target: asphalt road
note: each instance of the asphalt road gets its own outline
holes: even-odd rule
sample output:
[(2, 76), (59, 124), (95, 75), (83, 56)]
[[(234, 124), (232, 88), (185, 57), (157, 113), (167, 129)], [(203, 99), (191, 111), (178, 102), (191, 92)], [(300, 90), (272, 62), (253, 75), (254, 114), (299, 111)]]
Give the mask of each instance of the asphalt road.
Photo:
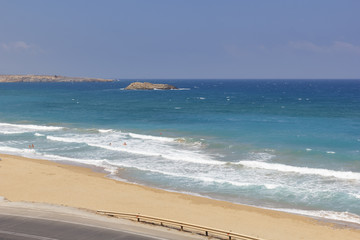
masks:
[(143, 240), (163, 239), (159, 238), (148, 237), (132, 233), (119, 231), (119, 230), (108, 229), (103, 227), (98, 227), (60, 221), (39, 219), (31, 217), (24, 217), (8, 215), (4, 215), (0, 213), (0, 239), (3, 240), (80, 240), (84, 239), (89, 240), (122, 240), (126, 239)]
[(61, 240), (116, 240), (120, 239), (149, 240), (185, 240), (203, 240), (207, 238), (194, 234), (187, 233), (163, 227), (140, 223), (122, 219), (108, 217), (96, 214), (92, 211), (88, 210), (42, 203), (36, 203), (14, 202), (7, 201), (0, 197), (0, 240), (52, 240), (56, 239)]

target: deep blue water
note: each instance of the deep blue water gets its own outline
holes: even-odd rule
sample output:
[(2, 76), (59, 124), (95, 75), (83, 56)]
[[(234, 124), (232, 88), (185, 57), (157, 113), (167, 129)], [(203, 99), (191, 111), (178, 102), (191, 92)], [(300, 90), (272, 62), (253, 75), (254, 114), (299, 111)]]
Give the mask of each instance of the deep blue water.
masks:
[[(314, 215), (348, 220), (360, 223), (360, 175), (360, 81), (356, 80), (163, 80), (158, 82), (174, 84), (181, 90), (163, 91), (129, 91), (123, 90), (131, 81), (123, 80), (109, 83), (0, 83), (0, 152), (56, 160), (81, 162), (101, 166), (107, 169), (112, 177), (150, 186), (205, 196), (229, 201)], [(29, 149), (28, 144), (35, 144), (35, 149)]]

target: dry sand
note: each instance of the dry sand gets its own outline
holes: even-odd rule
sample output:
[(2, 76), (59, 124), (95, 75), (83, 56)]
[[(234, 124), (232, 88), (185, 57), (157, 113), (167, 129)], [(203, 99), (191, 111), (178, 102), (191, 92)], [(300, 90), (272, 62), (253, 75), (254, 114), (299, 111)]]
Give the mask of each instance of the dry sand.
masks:
[(348, 227), (323, 222), (302, 216), (252, 207), (183, 194), (170, 192), (118, 181), (106, 178), (105, 174), (92, 171), (91, 169), (43, 160), (32, 159), (2, 154), (0, 164), (0, 195), (11, 201), (21, 201), (47, 203), (96, 210), (104, 210), (137, 213), (191, 223), (239, 233), (270, 240), (287, 240), (308, 239), (327, 240), (332, 239), (351, 240), (360, 239), (360, 230)]

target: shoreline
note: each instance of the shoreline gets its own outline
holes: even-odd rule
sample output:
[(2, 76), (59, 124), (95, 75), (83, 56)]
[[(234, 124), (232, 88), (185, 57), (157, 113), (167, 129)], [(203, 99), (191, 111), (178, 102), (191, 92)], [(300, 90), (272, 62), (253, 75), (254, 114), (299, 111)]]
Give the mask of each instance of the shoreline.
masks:
[[(120, 182), (142, 186), (148, 188), (160, 190), (172, 193), (176, 193), (193, 196), (197, 197), (204, 198), (211, 200), (228, 202), (237, 205), (241, 205), (255, 208), (262, 209), (290, 214), (307, 217), (319, 221), (324, 222), (341, 226), (348, 227), (356, 229), (360, 229), (360, 223), (354, 221), (341, 219), (337, 219), (328, 217), (328, 218), (321, 216), (315, 214), (311, 215), (311, 212), (337, 213), (340, 214), (343, 212), (337, 212), (317, 210), (290, 209), (284, 208), (277, 208), (267, 207), (256, 205), (252, 205), (244, 203), (238, 202), (229, 201), (225, 199), (210, 197), (212, 196), (203, 195), (193, 192), (179, 191), (152, 186), (136, 182), (129, 181), (120, 177), (116, 176), (110, 176), (114, 173), (104, 167), (90, 164), (67, 160), (56, 160), (40, 159), (42, 160), (56, 162), (62, 164), (87, 168), (92, 170), (92, 171), (104, 174), (106, 178), (112, 179)], [(353, 214), (357, 216), (359, 215)]]
[(288, 239), (290, 235), (292, 239), (310, 239), (316, 235), (316, 239), (353, 239), (360, 238), (360, 230), (349, 223), (337, 224), (323, 219), (319, 220), (310, 217), (234, 203), (154, 188), (107, 178), (105, 173), (83, 166), (68, 165), (67, 163), (22, 157), (4, 154), (0, 154), (0, 195), (11, 201), (20, 202), (38, 202), (94, 210), (103, 210), (136, 213), (187, 222), (244, 234), (265, 239)]
[[(111, 174), (107, 174), (106, 177), (114, 180), (126, 183), (131, 184), (142, 186), (148, 188), (156, 189), (171, 193), (176, 193), (198, 197), (216, 201), (222, 201), (237, 205), (240, 205), (248, 207), (261, 209), (273, 211), (283, 213), (301, 216), (323, 222), (338, 225), (339, 227), (343, 226), (360, 230), (360, 223), (352, 221), (348, 221), (340, 219), (328, 218), (316, 215), (306, 214), (308, 212), (322, 212), (322, 210), (304, 210), (279, 208), (265, 207), (256, 205), (252, 205), (244, 203), (228, 201), (220, 198), (216, 198), (205, 195), (198, 194), (193, 192), (179, 191), (167, 189), (157, 187), (130, 181), (116, 177), (108, 176)], [(94, 166), (90, 165), (87, 167), (88, 164), (75, 164), (74, 165), (91, 169), (96, 172), (104, 173), (108, 171), (100, 169), (103, 167)], [(68, 163), (59, 161), (60, 163), (69, 165), (73, 165), (72, 163)], [(333, 212), (336, 213), (342, 213), (340, 212)], [(328, 210), (323, 212), (329, 212)], [(353, 214), (357, 216), (359, 215)]]

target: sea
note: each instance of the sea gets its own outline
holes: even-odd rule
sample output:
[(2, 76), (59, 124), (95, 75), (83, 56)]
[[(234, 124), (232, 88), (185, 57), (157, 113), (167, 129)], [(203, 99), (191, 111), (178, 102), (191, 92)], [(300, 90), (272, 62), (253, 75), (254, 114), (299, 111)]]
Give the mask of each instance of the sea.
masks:
[(132, 80), (117, 80), (113, 82), (79, 83), (0, 83), (0, 153), (78, 164), (102, 169), (107, 172), (109, 178), (167, 190), (304, 215), (360, 224), (360, 80), (234, 80), (165, 80), (147, 80), (154, 83), (167, 83), (177, 86), (179, 90), (123, 90)]

